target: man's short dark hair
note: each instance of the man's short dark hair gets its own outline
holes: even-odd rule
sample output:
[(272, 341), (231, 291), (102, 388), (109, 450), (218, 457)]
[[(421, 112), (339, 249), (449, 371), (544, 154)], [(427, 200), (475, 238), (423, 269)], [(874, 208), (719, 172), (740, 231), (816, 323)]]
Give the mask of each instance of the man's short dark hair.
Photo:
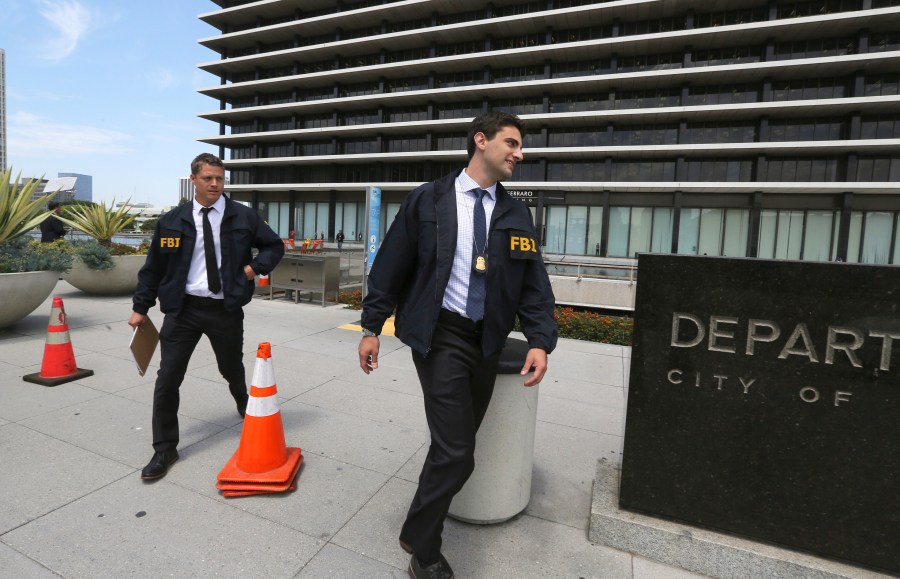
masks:
[(49, 211), (50, 210), (54, 210), (60, 207), (60, 203), (56, 201), (49, 201), (47, 205)]
[(512, 126), (518, 129), (524, 139), (525, 134), (524, 123), (518, 116), (500, 111), (493, 111), (477, 117), (473, 120), (469, 128), (467, 139), (467, 145), (468, 159), (471, 160), (476, 149), (474, 140), (474, 136), (478, 133), (483, 133), (488, 140), (493, 139), (496, 134), (505, 127)]
[(224, 168), (224, 164), (220, 158), (210, 153), (202, 153), (194, 158), (191, 164), (191, 171), (192, 175), (197, 175), (203, 165), (207, 165)]

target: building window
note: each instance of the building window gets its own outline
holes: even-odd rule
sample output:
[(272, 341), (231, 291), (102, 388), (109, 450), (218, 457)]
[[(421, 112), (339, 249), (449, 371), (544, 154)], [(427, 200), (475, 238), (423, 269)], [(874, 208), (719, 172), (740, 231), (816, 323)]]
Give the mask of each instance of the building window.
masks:
[(837, 240), (840, 217), (840, 211), (763, 210), (760, 214), (759, 238), (757, 256), (761, 258), (815, 261), (829, 261), (835, 259), (837, 248)]
[(318, 239), (323, 235), (327, 238), (331, 238), (328, 223), (329, 204), (326, 202), (307, 202), (303, 203), (297, 203), (295, 207), (295, 226), (300, 228), (296, 233), (299, 237), (305, 239), (305, 238)]
[(757, 86), (745, 84), (736, 84), (738, 85), (720, 86), (693, 86), (688, 88), (688, 94), (686, 99), (685, 106), (711, 105), (720, 104), (745, 103), (757, 102), (759, 98), (759, 91)]
[(616, 146), (664, 145), (673, 145), (678, 143), (678, 124), (659, 124), (657, 125), (618, 125), (614, 126), (612, 144)]
[(755, 123), (697, 122), (699, 123), (687, 123), (685, 130), (682, 132), (681, 143), (686, 144), (713, 143), (747, 143), (756, 141), (757, 132)]
[(335, 227), (338, 232), (343, 232), (346, 240), (351, 241), (357, 241), (365, 230), (365, 203), (351, 202), (337, 202), (335, 208)]
[(426, 144), (427, 138), (423, 135), (409, 135), (405, 136), (393, 136), (388, 140), (387, 147), (387, 152), (417, 152), (426, 150)]
[(860, 157), (858, 161), (858, 165), (856, 180), (862, 182), (891, 182), (895, 183), (900, 182), (900, 157)]
[(340, 116), (340, 125), (345, 126), (352, 126), (378, 123), (382, 122), (381, 116), (377, 110), (372, 111), (356, 111), (348, 112)]
[(773, 121), (770, 123), (769, 140), (773, 142), (796, 141), (806, 141), (837, 140), (845, 138), (846, 122), (840, 119), (821, 119), (803, 120), (794, 119)]
[(838, 163), (837, 159), (805, 159), (767, 159), (766, 181), (771, 182), (822, 181), (833, 182), (837, 180), (837, 169)]
[(672, 208), (630, 207), (611, 207), (610, 212), (607, 254), (613, 257), (635, 257), (639, 253), (653, 252), (658, 253), (670, 253), (673, 228), (673, 212)]
[(550, 113), (606, 110), (612, 107), (607, 93), (600, 94), (573, 95), (567, 96), (555, 96), (550, 98)]
[(541, 249), (547, 253), (553, 253), (579, 255), (599, 255), (599, 246), (601, 238), (602, 218), (602, 207), (551, 205), (545, 209), (545, 218), (544, 247)]
[(754, 161), (750, 160), (738, 160), (707, 159), (703, 160), (685, 160), (686, 181), (710, 181), (729, 182), (752, 181)]
[(746, 257), (749, 231), (749, 209), (693, 208), (682, 208), (680, 215), (677, 249), (678, 254)]
[(842, 98), (849, 96), (849, 83), (847, 79), (837, 78), (827, 79), (792, 80), (776, 81), (772, 82), (773, 97), (774, 101), (795, 100), (814, 100), (819, 99)]
[(895, 116), (869, 117), (862, 117), (860, 139), (881, 139), (900, 138), (900, 116), (894, 115)]

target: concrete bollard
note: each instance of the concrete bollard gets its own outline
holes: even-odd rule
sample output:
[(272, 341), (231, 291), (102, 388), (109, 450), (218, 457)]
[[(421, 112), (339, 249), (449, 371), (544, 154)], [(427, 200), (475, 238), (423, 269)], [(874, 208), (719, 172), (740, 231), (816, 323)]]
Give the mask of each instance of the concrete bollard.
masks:
[(499, 372), (490, 404), (476, 437), (475, 470), (459, 493), (454, 497), (448, 513), (451, 517), (468, 523), (489, 524), (506, 521), (524, 510), (530, 499), (532, 476), (534, 440), (537, 414), (538, 386), (523, 387), (524, 377), (518, 374), (524, 364), (528, 348), (527, 342), (519, 339), (509, 338), (501, 355)]

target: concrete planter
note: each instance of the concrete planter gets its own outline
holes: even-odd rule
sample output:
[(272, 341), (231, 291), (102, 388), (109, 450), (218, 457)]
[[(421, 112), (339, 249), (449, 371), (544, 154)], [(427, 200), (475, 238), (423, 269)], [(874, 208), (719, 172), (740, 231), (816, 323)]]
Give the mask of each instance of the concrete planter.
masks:
[(146, 260), (146, 255), (127, 255), (123, 256), (111, 256), (115, 266), (109, 270), (91, 270), (80, 259), (76, 258), (70, 271), (64, 277), (71, 285), (86, 293), (97, 295), (125, 295), (134, 293), (138, 280), (137, 275)]
[(12, 273), (0, 273), (0, 295), (4, 296), (0, 302), (0, 328), (5, 328), (14, 324), (27, 316), (45, 301), (53, 290), (60, 275), (57, 271), (38, 271), (36, 272)]

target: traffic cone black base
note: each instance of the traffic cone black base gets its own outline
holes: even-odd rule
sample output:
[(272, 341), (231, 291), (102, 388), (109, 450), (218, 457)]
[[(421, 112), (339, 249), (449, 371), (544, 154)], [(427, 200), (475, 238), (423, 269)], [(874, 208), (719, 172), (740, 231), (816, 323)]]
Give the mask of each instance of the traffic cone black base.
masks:
[(68, 382), (77, 380), (94, 375), (94, 370), (77, 368), (75, 373), (66, 376), (51, 378), (44, 378), (40, 376), (40, 372), (23, 376), (24, 381), (38, 384), (50, 387), (57, 386)]

